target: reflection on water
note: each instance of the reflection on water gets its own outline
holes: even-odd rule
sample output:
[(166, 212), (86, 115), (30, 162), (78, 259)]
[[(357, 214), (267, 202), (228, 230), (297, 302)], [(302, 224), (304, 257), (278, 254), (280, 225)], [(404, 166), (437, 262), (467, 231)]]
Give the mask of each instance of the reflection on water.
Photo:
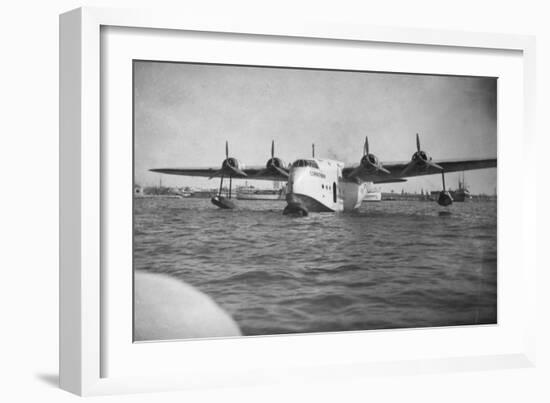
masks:
[(443, 208), (428, 202), (392, 202), (366, 203), (354, 214), (323, 213), (297, 218), (282, 216), (283, 202), (239, 201), (239, 210), (219, 210), (204, 199), (135, 199), (134, 269), (166, 273), (186, 281), (212, 297), (235, 318), (245, 335), (352, 330), (496, 323), (497, 304), (496, 285), (497, 273), (496, 202), (455, 203), (450, 209), (451, 214), (439, 215)]

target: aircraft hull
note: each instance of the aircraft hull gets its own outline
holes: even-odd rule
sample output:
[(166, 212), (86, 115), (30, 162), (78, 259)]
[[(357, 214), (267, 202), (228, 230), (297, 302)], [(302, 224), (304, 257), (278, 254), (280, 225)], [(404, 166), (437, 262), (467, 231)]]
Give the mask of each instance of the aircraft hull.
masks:
[(288, 212), (304, 210), (308, 212), (334, 212), (335, 210), (331, 209), (314, 198), (310, 196), (302, 194), (296, 193), (289, 193), (286, 195), (287, 207)]

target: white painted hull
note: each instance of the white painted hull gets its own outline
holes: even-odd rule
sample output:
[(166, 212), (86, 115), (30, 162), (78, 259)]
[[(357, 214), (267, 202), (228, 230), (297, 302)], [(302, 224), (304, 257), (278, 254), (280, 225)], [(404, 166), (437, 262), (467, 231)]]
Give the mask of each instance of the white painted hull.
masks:
[(341, 167), (337, 161), (316, 160), (322, 168), (312, 167), (291, 167), (289, 174), (289, 179), (287, 187), (286, 201), (290, 209), (299, 209), (304, 206), (309, 212), (337, 212), (345, 210), (340, 186), (340, 179), (338, 174)]
[(369, 192), (372, 188), (372, 182), (364, 182), (346, 181), (342, 180), (342, 173), (343, 163), (330, 160), (314, 160), (315, 164), (297, 166), (290, 169), (287, 188), (288, 192), (286, 196), (287, 206), (285, 210), (292, 211), (321, 212), (350, 212), (359, 208), (364, 200), (371, 201), (381, 201), (381, 192)]

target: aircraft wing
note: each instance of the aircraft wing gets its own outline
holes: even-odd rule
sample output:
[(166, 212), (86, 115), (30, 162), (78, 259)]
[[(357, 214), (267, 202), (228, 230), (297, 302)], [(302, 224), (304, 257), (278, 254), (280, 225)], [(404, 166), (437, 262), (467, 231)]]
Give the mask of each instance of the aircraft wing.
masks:
[[(405, 178), (419, 176), (439, 174), (442, 172), (434, 167), (426, 166), (418, 166), (408, 170), (403, 176), (402, 172), (406, 168), (410, 161), (405, 162), (382, 163), (384, 167), (391, 172), (389, 174), (379, 171), (374, 173), (364, 170), (359, 172), (356, 177), (362, 181), (367, 181), (377, 183), (383, 183), (404, 182)], [(497, 158), (484, 158), (482, 159), (468, 159), (440, 161), (431, 161), (442, 167), (445, 173), (497, 167)], [(360, 165), (356, 164), (355, 166), (345, 167), (342, 173), (344, 178), (348, 178), (352, 171)]]
[[(197, 177), (203, 177), (210, 178), (214, 176), (219, 177), (218, 171), (219, 173), (220, 168), (206, 167), (208, 168), (166, 168), (150, 169), (151, 172), (155, 172), (174, 175)], [(241, 169), (246, 173), (247, 177), (239, 177), (233, 176), (233, 179), (260, 180), (277, 181), (285, 181), (288, 179), (282, 176), (261, 172), (266, 170), (264, 165), (260, 167), (252, 167)]]

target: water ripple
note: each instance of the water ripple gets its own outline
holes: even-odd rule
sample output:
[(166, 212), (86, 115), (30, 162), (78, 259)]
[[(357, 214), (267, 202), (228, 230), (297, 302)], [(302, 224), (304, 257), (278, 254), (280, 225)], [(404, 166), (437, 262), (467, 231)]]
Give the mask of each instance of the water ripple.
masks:
[(166, 273), (186, 281), (210, 295), (236, 319), (244, 333), (249, 335), (471, 324), (496, 322), (496, 203), (455, 203), (449, 216), (438, 216), (439, 208), (432, 203), (410, 202), (388, 202), (364, 204), (359, 212), (351, 214), (315, 214), (302, 218), (283, 217), (281, 202), (240, 202), (238, 211), (217, 210), (207, 199), (135, 199), (134, 252), (134, 269)]

